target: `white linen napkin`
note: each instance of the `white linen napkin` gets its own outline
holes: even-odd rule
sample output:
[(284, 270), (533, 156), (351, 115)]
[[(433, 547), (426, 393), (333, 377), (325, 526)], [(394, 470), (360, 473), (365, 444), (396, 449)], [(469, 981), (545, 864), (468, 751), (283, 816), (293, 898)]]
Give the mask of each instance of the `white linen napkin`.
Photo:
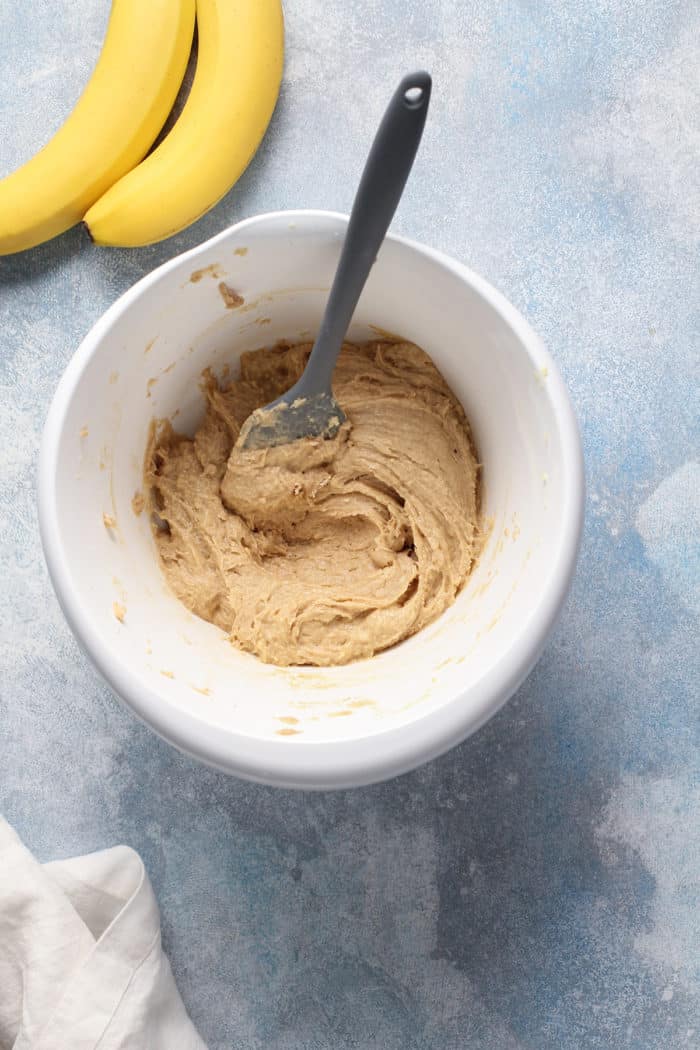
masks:
[(0, 1050), (182, 1050), (207, 1050), (186, 1012), (161, 945), (159, 909), (139, 854), (124, 845), (67, 860), (41, 865), (26, 848), (9, 824), (0, 816)]

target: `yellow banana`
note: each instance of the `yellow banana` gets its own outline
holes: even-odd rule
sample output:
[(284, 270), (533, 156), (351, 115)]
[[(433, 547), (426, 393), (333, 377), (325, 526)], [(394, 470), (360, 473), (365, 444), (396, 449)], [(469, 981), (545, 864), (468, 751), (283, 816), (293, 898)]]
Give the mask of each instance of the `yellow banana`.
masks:
[(84, 220), (95, 243), (114, 246), (139, 246), (165, 239), (195, 221), (221, 199), (241, 175), (256, 152), (270, 120), (279, 92), (283, 64), (284, 42), (283, 16), (280, 0), (197, 0), (198, 59), (192, 88), (181, 115), (170, 132), (150, 156), (109, 189), (88, 211)]
[(80, 221), (91, 204), (144, 157), (166, 120), (182, 82), (192, 42), (195, 13), (195, 0), (114, 0), (104, 45), (91, 79), (66, 122), (41, 151), (19, 169), (0, 181), (0, 255), (16, 252), (48, 240)]

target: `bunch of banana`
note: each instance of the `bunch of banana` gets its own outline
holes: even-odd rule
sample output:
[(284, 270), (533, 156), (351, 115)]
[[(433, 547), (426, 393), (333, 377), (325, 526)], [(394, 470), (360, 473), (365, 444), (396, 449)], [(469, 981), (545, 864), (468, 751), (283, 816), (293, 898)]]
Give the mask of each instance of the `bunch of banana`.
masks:
[[(189, 225), (211, 208), (234, 184), (255, 154), (270, 120), (279, 93), (283, 60), (283, 20), (280, 0), (114, 0), (106, 37), (95, 71), (69, 118), (47, 145), (26, 164), (0, 182), (0, 256), (28, 248), (54, 237), (83, 219), (95, 243), (116, 246), (139, 246), (162, 240)], [(198, 55), (193, 85), (182, 112), (171, 131), (149, 156), (145, 157), (166, 120), (182, 82), (192, 42), (196, 8)]]

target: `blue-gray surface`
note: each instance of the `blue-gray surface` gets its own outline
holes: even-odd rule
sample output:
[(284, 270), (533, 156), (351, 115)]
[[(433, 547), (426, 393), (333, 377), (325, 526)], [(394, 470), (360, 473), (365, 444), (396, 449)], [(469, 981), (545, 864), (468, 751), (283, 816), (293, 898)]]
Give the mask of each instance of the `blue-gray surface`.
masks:
[[(674, 1048), (700, 1046), (698, 684), (697, 656), (699, 491), (693, 339), (697, 334), (700, 221), (700, 10), (695, 2), (607, 0), (436, 0), (414, 5), (391, 0), (287, 0), (288, 60), (283, 95), (264, 147), (233, 193), (198, 225), (156, 248), (130, 252), (93, 249), (78, 230), (23, 256), (0, 260), (1, 402), (2, 743), (0, 808), (42, 860), (125, 841), (141, 851), (160, 899), (166, 943), (185, 1002), (211, 1048), (456, 1050)], [(565, 375), (581, 422), (589, 483), (586, 528), (578, 575), (562, 621), (540, 664), (513, 700), (484, 730), (438, 762), (383, 786), (335, 794), (296, 794), (248, 785), (200, 767), (156, 739), (121, 707), (77, 650), (51, 592), (40, 551), (35, 510), (35, 463), (42, 422), (60, 374), (79, 341), (108, 304), (148, 269), (242, 217), (275, 208), (315, 206), (347, 210), (374, 123), (399, 75), (418, 64), (435, 72), (434, 102), (425, 141), (394, 227), (465, 260), (506, 292), (544, 336)], [(107, 17), (108, 0), (0, 4), (0, 175), (41, 145), (74, 102), (98, 53)]]

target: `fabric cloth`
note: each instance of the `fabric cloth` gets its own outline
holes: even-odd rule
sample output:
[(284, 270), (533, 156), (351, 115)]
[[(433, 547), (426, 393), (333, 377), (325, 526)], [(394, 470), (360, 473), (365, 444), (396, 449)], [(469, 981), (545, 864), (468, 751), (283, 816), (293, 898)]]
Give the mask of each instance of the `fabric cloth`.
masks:
[(207, 1050), (187, 1014), (161, 946), (159, 909), (140, 855), (124, 845), (82, 856), (40, 865), (7, 822), (0, 817), (0, 1050), (197, 1050)]

